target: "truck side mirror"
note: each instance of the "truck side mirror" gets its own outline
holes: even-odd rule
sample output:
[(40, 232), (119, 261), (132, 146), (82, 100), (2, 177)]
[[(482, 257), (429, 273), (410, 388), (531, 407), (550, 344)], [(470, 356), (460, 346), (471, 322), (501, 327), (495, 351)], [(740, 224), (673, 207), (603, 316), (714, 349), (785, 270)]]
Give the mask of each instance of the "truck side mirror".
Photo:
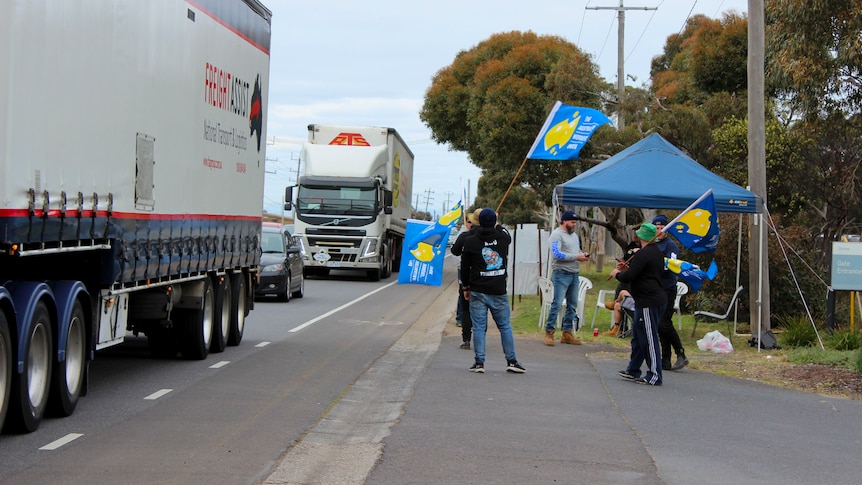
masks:
[(393, 213), (392, 205), (393, 203), (393, 192), (390, 190), (384, 190), (384, 213), (388, 215)]
[(285, 188), (284, 205), (284, 210), (291, 210), (292, 206), (292, 192), (293, 186), (289, 186)]

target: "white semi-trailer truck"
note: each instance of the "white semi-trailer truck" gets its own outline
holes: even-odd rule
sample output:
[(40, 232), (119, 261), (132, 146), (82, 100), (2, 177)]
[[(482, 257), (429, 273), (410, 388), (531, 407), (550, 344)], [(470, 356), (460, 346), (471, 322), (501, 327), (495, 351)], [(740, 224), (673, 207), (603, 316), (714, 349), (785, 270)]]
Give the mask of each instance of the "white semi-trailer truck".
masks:
[(325, 125), (313, 124), (308, 126), (308, 141), (303, 144), (300, 175), (294, 201), (294, 187), (288, 187), (285, 194), (286, 210), (295, 207), (294, 236), (301, 241), (306, 275), (326, 275), (332, 269), (365, 271), (370, 280), (380, 280), (399, 270), (407, 219), (411, 217), (411, 200), (414, 156), (395, 129), (385, 127)]
[(0, 1), (0, 327), (0, 420), (6, 431), (35, 431), (47, 409), (60, 416), (71, 414), (87, 387), (88, 365), (99, 349), (119, 344), (129, 335), (145, 335), (153, 353), (199, 360), (241, 340), (261, 257), (259, 246), (263, 197), (271, 12), (256, 0), (92, 0), (85, 2), (51, 1)]

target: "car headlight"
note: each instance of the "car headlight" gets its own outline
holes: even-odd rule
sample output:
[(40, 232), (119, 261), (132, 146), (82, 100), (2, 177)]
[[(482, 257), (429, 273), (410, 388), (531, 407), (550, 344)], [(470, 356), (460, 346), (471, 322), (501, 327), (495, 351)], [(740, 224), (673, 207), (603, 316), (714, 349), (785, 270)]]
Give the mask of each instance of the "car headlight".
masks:
[(276, 264), (272, 264), (264, 267), (263, 266), (262, 273), (270, 273), (283, 272), (284, 270), (284, 264), (280, 263)]

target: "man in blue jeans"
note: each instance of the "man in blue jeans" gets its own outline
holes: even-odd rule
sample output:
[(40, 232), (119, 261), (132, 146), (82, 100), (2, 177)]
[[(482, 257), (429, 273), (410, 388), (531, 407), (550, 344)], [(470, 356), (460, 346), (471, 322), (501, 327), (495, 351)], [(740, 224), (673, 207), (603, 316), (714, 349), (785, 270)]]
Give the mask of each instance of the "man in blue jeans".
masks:
[(557, 318), (562, 306), (562, 299), (566, 299), (566, 308), (562, 323), (561, 343), (578, 345), (582, 342), (574, 336), (575, 322), (579, 319), (576, 312), (579, 287), (579, 262), (589, 260), (589, 253), (581, 253), (579, 241), (576, 231), (576, 225), (577, 217), (573, 211), (567, 210), (562, 214), (559, 227), (553, 231), (549, 238), (551, 257), (552, 280), (554, 288), (553, 302), (549, 310), (546, 323), (544, 343), (549, 346), (553, 346)]
[(505, 229), (496, 224), (497, 218), (494, 210), (485, 207), (479, 214), (479, 230), (465, 238), (461, 260), (461, 275), (463, 298), (469, 301), (469, 309), (473, 326), (473, 342), (475, 361), (470, 371), (476, 373), (484, 373), (487, 314), (490, 312), (500, 333), (503, 350), (507, 361), (507, 373), (525, 373), (525, 368), (517, 361), (512, 330), (510, 323), (510, 309), (506, 289), (508, 248), (512, 238)]

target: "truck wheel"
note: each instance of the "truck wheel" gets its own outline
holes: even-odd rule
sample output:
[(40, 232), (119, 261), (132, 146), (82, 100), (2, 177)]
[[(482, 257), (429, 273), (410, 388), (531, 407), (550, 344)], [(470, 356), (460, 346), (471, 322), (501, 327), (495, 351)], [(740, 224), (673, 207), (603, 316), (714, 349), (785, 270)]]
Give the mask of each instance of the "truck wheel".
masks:
[(183, 311), (181, 315), (185, 317), (181, 329), (181, 352), (186, 360), (203, 360), (207, 357), (213, 336), (215, 306), (213, 287), (209, 278), (205, 278), (203, 282), (204, 286), (202, 297), (202, 308)]
[(247, 298), (246, 283), (243, 273), (231, 275), (231, 294), (232, 308), (230, 322), (230, 330), (228, 334), (227, 345), (234, 346), (239, 345), (243, 337), (245, 319), (248, 312), (247, 307)]
[(63, 417), (69, 416), (73, 413), (81, 393), (86, 369), (86, 319), (84, 310), (80, 302), (76, 301), (72, 309), (70, 320), (66, 323), (68, 327), (68, 335), (65, 347), (65, 360), (56, 363), (52, 378), (49, 408), (53, 413)]
[(21, 374), (13, 373), (12, 386), (12, 397), (10, 401), (9, 414), (6, 427), (13, 432), (32, 432), (38, 428), (47, 406), (51, 376), (52, 352), (53, 346), (50, 317), (47, 307), (44, 302), (39, 302), (34, 309), (29, 332), (24, 343), (24, 368)]
[(6, 415), (8, 407), (10, 395), (12, 377), (13, 359), (11, 336), (9, 331), (8, 322), (4, 313), (0, 310), (0, 428), (2, 428)]
[(225, 350), (227, 339), (230, 329), (232, 295), (229, 275), (225, 275), (221, 277), (216, 277), (215, 292), (215, 310), (214, 323), (212, 342), (210, 349), (210, 353), (220, 353)]

